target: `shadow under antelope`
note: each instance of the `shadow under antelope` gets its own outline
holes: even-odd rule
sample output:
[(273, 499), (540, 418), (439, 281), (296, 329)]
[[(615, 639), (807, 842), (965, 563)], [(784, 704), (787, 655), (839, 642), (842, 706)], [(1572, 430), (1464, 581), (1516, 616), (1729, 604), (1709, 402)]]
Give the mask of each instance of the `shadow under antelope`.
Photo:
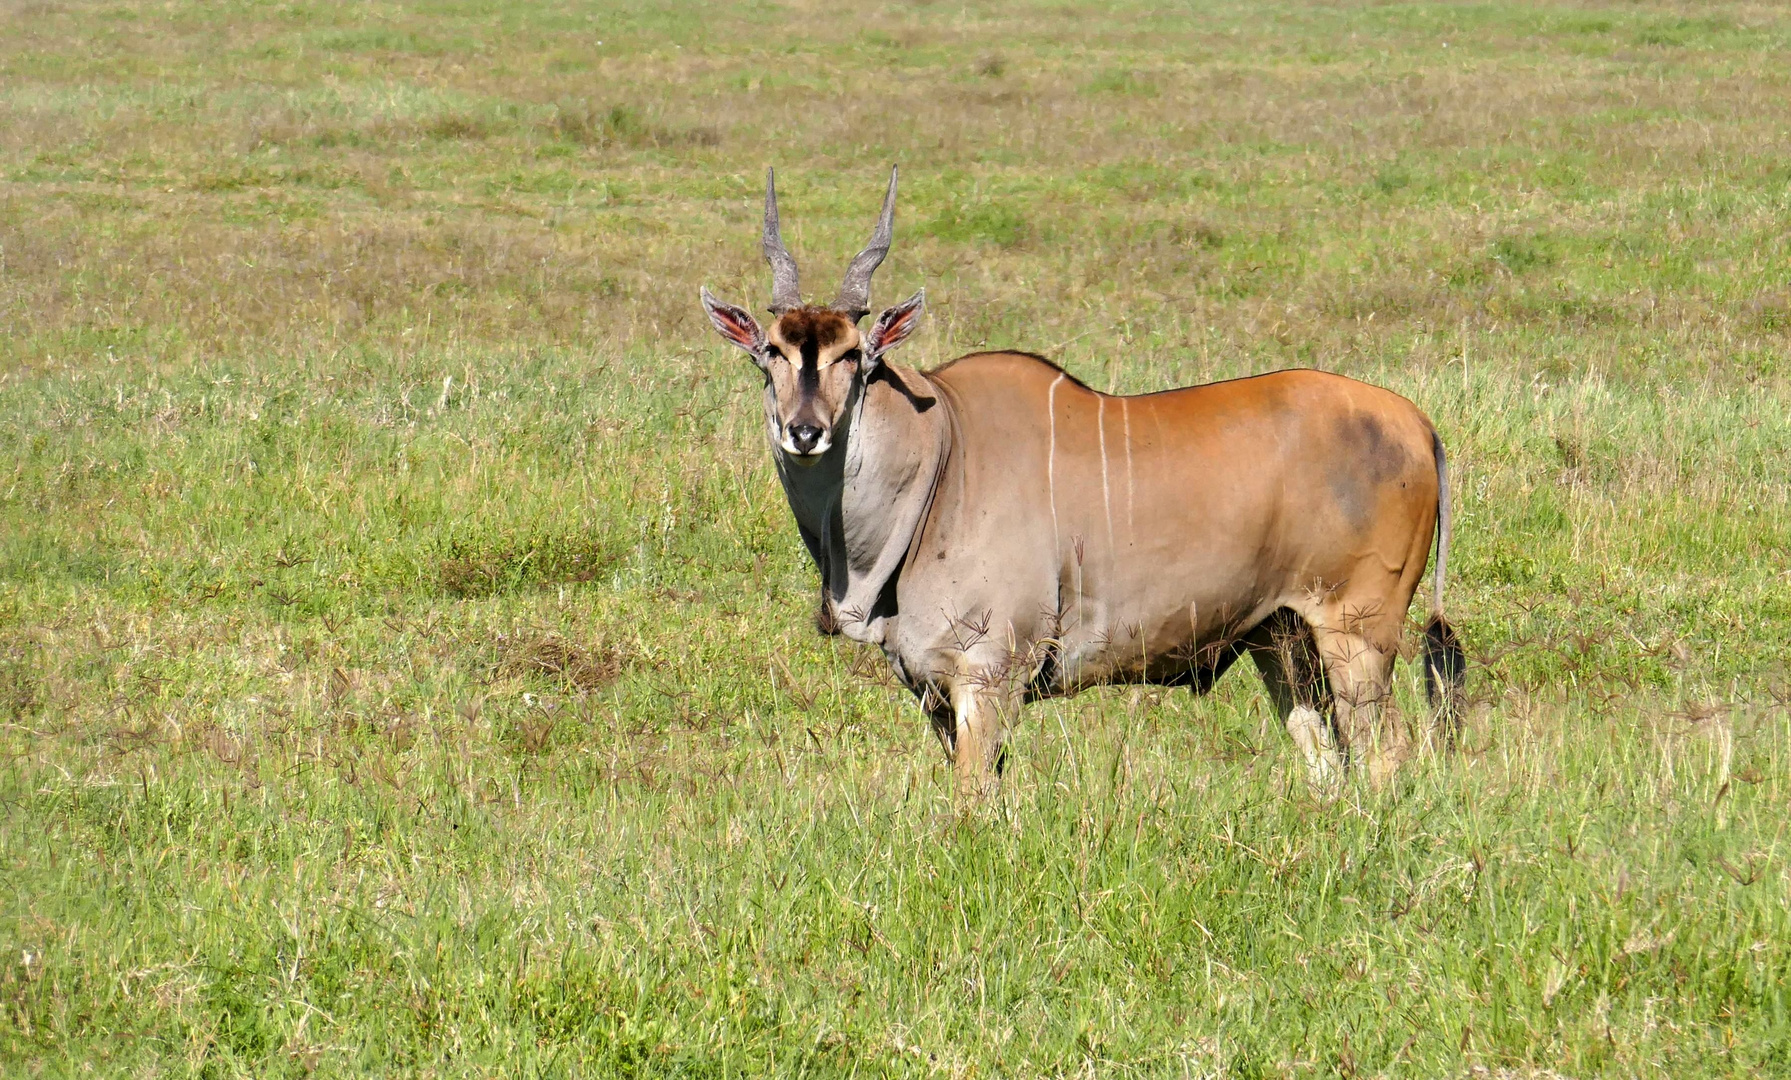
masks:
[(955, 768), (959, 796), (980, 797), (996, 786), (1005, 731), (1023, 702), (1108, 683), (1139, 682), (1207, 689), (1242, 654), (1251, 656), (1314, 781), (1326, 785), (1354, 766), (1379, 784), (1411, 750), (1402, 725), (1382, 722), (1404, 619), (1436, 541), (1432, 610), (1424, 629), (1426, 687), (1444, 717), (1463, 680), (1463, 655), (1442, 608), (1451, 516), (1444, 445), (1431, 422), (1412, 402), (1387, 390), (1328, 373), (1298, 369), (1133, 397), (1097, 393), (1043, 357), (1011, 350), (970, 354), (925, 373), (889, 362), (889, 353), (913, 333), (923, 310), (924, 290), (881, 312), (866, 331), (871, 278), (892, 242), (896, 177), (894, 170), (870, 244), (852, 260), (835, 301), (824, 307), (802, 301), (796, 262), (782, 242), (773, 175), (768, 177), (762, 246), (773, 277), (770, 325), (702, 290), (702, 303), (720, 335), (749, 355), (764, 377), (767, 437), (799, 531), (821, 575), (820, 629), (881, 646), (897, 677), (917, 695)]

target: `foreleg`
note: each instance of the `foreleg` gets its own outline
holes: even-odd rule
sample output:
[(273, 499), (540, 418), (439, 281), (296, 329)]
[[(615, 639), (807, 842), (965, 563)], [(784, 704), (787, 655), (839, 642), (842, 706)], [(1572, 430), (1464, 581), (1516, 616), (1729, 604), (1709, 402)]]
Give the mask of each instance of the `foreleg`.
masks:
[(957, 794), (961, 802), (968, 804), (985, 800), (997, 792), (1006, 732), (1021, 699), (1021, 695), (1000, 676), (968, 672), (953, 679), (950, 692), (954, 724), (952, 748)]

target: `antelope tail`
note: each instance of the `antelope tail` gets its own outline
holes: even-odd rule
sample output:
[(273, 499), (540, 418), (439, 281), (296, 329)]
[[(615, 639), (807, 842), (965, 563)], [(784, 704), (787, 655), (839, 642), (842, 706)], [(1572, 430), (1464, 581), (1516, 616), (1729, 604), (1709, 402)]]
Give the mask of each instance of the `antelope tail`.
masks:
[(1436, 538), (1437, 549), (1435, 557), (1431, 616), (1424, 628), (1424, 659), (1427, 696), (1432, 706), (1441, 708), (1446, 718), (1452, 719), (1459, 714), (1460, 699), (1465, 686), (1465, 655), (1455, 631), (1444, 616), (1444, 592), (1451, 533), (1451, 506), (1446, 453), (1440, 436), (1433, 431), (1433, 447), (1438, 483)]

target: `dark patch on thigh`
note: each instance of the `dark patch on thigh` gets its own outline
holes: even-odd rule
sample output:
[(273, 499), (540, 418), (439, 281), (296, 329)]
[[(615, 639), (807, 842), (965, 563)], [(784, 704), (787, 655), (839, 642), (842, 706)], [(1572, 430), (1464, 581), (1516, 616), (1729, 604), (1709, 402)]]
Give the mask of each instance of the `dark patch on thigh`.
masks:
[(1353, 527), (1363, 530), (1371, 521), (1379, 503), (1378, 488), (1406, 474), (1411, 466), (1411, 457), (1398, 439), (1390, 437), (1381, 420), (1372, 414), (1356, 412), (1340, 417), (1333, 427), (1333, 452), (1326, 468), (1327, 484), (1338, 508)]

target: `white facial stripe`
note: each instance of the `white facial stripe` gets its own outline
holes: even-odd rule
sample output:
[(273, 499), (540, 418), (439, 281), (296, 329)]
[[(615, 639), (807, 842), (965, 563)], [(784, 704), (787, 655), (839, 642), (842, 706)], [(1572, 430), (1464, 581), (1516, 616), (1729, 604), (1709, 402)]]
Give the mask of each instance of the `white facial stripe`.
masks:
[[(821, 351), (817, 358), (818, 366), (824, 367), (839, 360), (845, 353), (862, 347), (862, 337), (856, 333), (849, 338), (837, 342)], [(767, 338), (769, 344), (776, 346), (785, 356), (795, 362), (800, 362), (800, 350), (787, 342), (774, 331)]]
[(817, 368), (823, 370), (842, 359), (847, 353), (860, 348), (861, 344), (855, 334), (852, 339), (842, 342), (823, 352), (817, 358)]

